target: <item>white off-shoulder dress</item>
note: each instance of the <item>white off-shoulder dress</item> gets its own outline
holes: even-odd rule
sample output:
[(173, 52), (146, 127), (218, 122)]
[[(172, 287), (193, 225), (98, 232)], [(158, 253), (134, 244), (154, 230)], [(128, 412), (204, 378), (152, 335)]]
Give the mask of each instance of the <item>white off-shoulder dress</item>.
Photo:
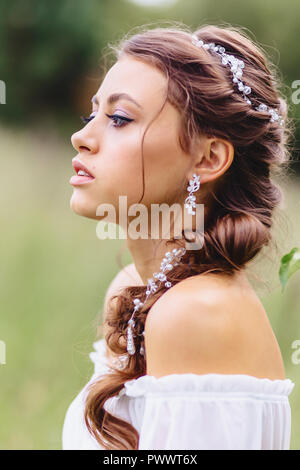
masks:
[[(172, 374), (157, 378), (148, 374), (135, 379), (127, 381), (118, 396), (109, 398), (104, 405), (106, 410), (132, 424), (140, 434), (139, 450), (238, 450), (286, 450), (290, 448), (291, 423), (291, 410), (288, 396), (296, 385), (289, 379), (277, 379), (259, 378), (244, 374), (221, 374), (215, 373), (203, 374), (186, 373), (182, 374)], [(106, 354), (106, 345), (104, 337), (93, 344), (95, 350), (89, 354), (95, 365), (94, 373), (89, 381), (72, 402), (67, 410), (64, 422), (62, 436), (62, 450), (79, 449), (103, 450), (86, 428), (83, 416), (87, 385), (110, 371)]]

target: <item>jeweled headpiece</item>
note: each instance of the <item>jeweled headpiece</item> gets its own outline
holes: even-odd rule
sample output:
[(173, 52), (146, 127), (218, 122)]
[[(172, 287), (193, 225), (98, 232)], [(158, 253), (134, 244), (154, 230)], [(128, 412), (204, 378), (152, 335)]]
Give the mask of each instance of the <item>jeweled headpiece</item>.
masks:
[[(245, 66), (243, 60), (237, 58), (231, 54), (227, 54), (224, 47), (213, 43), (206, 43), (193, 34), (192, 37), (192, 43), (197, 46), (213, 52), (220, 56), (222, 64), (225, 66), (230, 66), (231, 71), (233, 76), (232, 81), (237, 85), (239, 92), (241, 92), (243, 97), (248, 104), (252, 105), (251, 101), (248, 97), (251, 93), (251, 87), (244, 84), (241, 79), (243, 74), (243, 69)], [(268, 112), (270, 115), (270, 121), (272, 122), (279, 121), (280, 126), (283, 126), (284, 122), (283, 118), (278, 113), (275, 109), (268, 107), (266, 104), (262, 103), (255, 107), (255, 109), (261, 112)]]

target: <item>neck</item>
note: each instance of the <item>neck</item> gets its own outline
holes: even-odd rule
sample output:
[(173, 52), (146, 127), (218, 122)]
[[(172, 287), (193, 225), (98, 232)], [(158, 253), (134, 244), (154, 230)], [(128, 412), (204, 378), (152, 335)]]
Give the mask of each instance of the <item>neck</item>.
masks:
[(167, 243), (167, 239), (160, 239), (156, 240), (150, 239), (136, 239), (138, 240), (127, 239), (127, 246), (130, 252), (137, 271), (145, 286), (148, 282), (148, 279), (153, 278), (153, 273), (160, 273), (160, 266), (166, 252), (181, 246), (177, 243)]

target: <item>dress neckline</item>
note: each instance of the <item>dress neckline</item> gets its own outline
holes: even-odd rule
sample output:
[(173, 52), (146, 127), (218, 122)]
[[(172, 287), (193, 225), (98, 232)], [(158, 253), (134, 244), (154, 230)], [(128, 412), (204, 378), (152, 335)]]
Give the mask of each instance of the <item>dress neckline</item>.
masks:
[(290, 378), (278, 379), (261, 378), (246, 374), (227, 374), (215, 373), (199, 374), (191, 373), (175, 374), (177, 373), (158, 377), (146, 374), (134, 379), (125, 382), (123, 389), (120, 392), (121, 395), (125, 393), (130, 396), (136, 396), (154, 394), (177, 394), (196, 393), (200, 394), (204, 393), (224, 393), (254, 395), (266, 396), (280, 399), (285, 398), (290, 394), (296, 384)]

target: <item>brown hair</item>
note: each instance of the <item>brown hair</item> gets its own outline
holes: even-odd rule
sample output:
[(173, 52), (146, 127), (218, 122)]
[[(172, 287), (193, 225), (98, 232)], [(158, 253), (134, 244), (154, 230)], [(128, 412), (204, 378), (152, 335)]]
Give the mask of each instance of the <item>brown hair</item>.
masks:
[[(281, 203), (283, 194), (280, 188), (272, 179), (273, 175), (286, 176), (290, 159), (289, 138), (292, 134), (292, 121), (288, 118), (286, 101), (280, 94), (276, 68), (266, 57), (265, 53), (249, 39), (241, 28), (227, 26), (204, 25), (194, 32), (184, 25), (173, 22), (171, 26), (150, 28), (143, 26), (139, 32), (123, 39), (117, 47), (110, 45), (118, 60), (125, 54), (152, 64), (164, 72), (168, 80), (166, 99), (179, 110), (182, 119), (179, 140), (182, 150), (192, 152), (193, 139), (202, 135), (219, 137), (232, 142), (235, 153), (231, 166), (218, 180), (218, 184), (210, 194), (210, 210), (205, 215), (204, 245), (200, 250), (187, 251), (179, 264), (167, 274), (173, 285), (190, 276), (203, 273), (216, 272), (231, 275), (245, 266), (266, 245), (270, 243), (273, 210)], [(144, 343), (143, 333), (146, 316), (151, 307), (167, 289), (162, 282), (157, 291), (151, 295), (140, 311), (135, 314), (135, 336), (136, 354), (129, 356), (128, 365), (123, 369), (115, 369), (97, 381), (89, 384), (84, 417), (88, 430), (105, 449), (138, 449), (139, 434), (131, 424), (116, 417), (104, 408), (106, 400), (117, 395), (126, 381), (140, 377), (146, 373), (145, 357), (139, 353), (139, 349)], [(132, 314), (132, 300), (137, 297), (144, 302), (146, 286), (132, 286), (123, 289), (121, 293), (113, 296), (108, 305), (106, 323), (109, 328), (105, 338), (110, 350), (117, 354), (126, 354), (126, 338), (127, 324)], [(283, 127), (277, 122), (270, 122), (270, 116), (256, 110), (245, 101), (232, 82), (232, 74), (229, 68), (223, 66), (218, 56), (192, 44), (192, 34), (196, 34), (199, 39), (221, 45), (230, 53), (244, 60), (243, 80), (252, 90), (250, 98), (254, 105), (265, 104), (276, 109), (286, 122)]]

